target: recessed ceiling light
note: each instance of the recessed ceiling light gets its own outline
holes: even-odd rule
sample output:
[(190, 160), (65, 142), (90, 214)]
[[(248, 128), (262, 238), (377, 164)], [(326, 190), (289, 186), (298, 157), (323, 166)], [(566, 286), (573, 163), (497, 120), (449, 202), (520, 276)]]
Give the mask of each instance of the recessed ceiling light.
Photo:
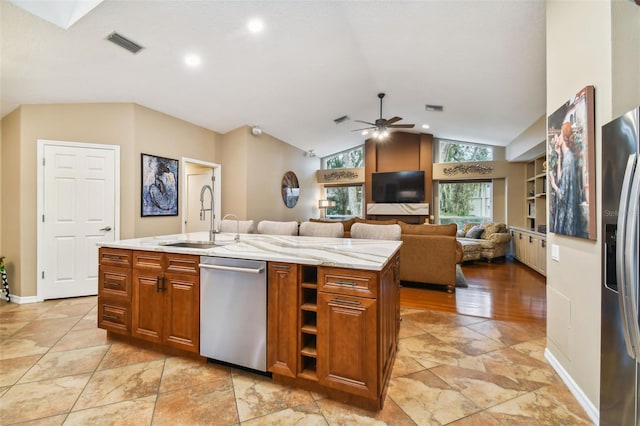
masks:
[(363, 130), (362, 130), (361, 134), (364, 136), (368, 135), (369, 134), (369, 130), (365, 130), (367, 129)]
[(248, 30), (252, 33), (256, 34), (261, 32), (264, 28), (264, 23), (261, 19), (257, 18), (253, 18), (248, 21), (247, 26)]
[(187, 66), (192, 67), (196, 67), (200, 65), (201, 63), (201, 57), (195, 54), (189, 54), (184, 57), (184, 61)]
[(423, 124), (421, 127), (424, 129), (428, 129), (430, 128), (429, 124)]

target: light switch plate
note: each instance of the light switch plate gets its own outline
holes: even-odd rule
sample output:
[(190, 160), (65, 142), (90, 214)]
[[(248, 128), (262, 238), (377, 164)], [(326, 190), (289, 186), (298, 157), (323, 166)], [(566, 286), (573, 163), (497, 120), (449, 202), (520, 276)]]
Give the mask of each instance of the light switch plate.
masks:
[(551, 247), (551, 259), (554, 261), (559, 262), (559, 246), (556, 244), (552, 244)]

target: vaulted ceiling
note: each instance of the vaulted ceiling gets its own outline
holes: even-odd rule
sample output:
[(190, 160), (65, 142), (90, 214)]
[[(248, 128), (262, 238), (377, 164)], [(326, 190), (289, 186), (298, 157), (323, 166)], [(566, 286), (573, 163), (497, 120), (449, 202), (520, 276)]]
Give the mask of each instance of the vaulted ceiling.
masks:
[[(306, 151), (313, 150), (321, 156), (362, 144), (366, 136), (352, 130), (364, 127), (353, 120), (375, 121), (380, 115), (377, 93), (385, 92), (382, 117), (402, 116), (400, 123), (416, 123), (411, 131), (431, 133), (443, 138), (505, 146), (545, 113), (545, 5), (543, 0), (399, 1), (161, 1), (105, 0), (66, 29), (46, 21), (5, 0), (0, 0), (1, 26), (0, 113), (4, 116), (21, 104), (102, 102), (134, 102), (221, 133), (246, 125), (258, 125), (265, 132)], [(145, 47), (135, 55), (105, 40), (113, 30)], [(247, 29), (248, 20), (258, 17), (264, 24), (263, 32), (253, 33)], [(194, 68), (184, 64), (184, 55), (198, 54), (202, 63)], [(443, 112), (426, 111), (425, 104), (443, 105)], [(338, 124), (333, 120), (346, 115), (350, 118)]]

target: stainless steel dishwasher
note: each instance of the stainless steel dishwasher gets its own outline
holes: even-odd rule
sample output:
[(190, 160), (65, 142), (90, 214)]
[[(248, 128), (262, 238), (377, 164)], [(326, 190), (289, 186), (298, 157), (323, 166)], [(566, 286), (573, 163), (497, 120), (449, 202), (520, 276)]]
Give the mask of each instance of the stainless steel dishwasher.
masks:
[(267, 316), (267, 284), (266, 261), (260, 261), (201, 256), (200, 263), (201, 288), (200, 307), (200, 354), (208, 358), (266, 372)]

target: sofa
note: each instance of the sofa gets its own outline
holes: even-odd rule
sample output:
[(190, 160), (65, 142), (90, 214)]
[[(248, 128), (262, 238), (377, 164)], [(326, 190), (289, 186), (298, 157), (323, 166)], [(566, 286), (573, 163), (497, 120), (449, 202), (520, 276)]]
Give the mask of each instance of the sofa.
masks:
[(490, 262), (496, 258), (504, 257), (509, 252), (509, 248), (511, 237), (505, 223), (465, 223), (457, 233), (457, 238), (463, 247), (463, 260), (476, 260), (480, 257), (486, 259)]
[[(420, 224), (416, 225), (408, 224), (394, 219), (388, 220), (368, 220), (356, 218), (340, 221), (344, 227), (344, 237), (350, 237), (351, 228), (354, 223), (385, 224), (398, 224), (401, 228), (401, 239), (403, 243), (400, 250), (400, 281), (441, 285), (450, 293), (455, 292), (456, 276), (456, 264), (461, 263), (463, 258), (462, 245), (456, 240), (457, 224), (443, 225)], [(310, 221), (330, 221), (319, 219), (310, 219)]]

